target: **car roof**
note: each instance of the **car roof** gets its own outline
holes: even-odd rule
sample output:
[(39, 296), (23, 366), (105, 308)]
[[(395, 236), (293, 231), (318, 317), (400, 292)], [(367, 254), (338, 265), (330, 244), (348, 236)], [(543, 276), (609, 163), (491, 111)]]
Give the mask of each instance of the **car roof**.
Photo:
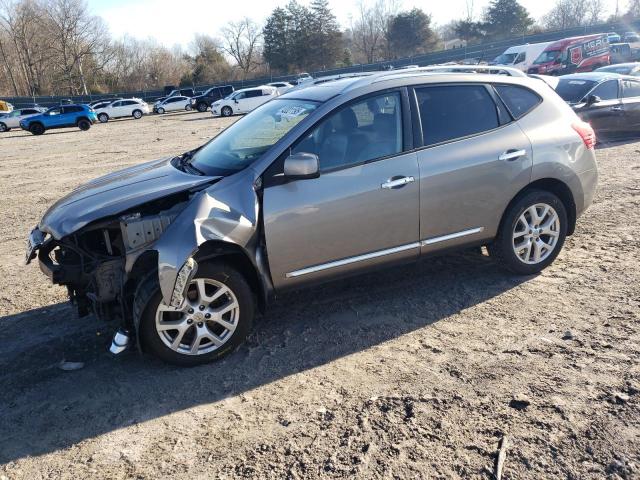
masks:
[(640, 67), (640, 62), (629, 62), (625, 63), (621, 63), (609, 65), (602, 67), (599, 68), (598, 71), (607, 71), (604, 69), (611, 69), (619, 67), (630, 67), (628, 68)]
[(565, 79), (569, 80), (573, 79), (578, 80), (585, 80), (599, 82), (610, 79), (615, 78), (621, 78), (625, 76), (612, 72), (595, 71), (591, 72), (578, 73), (561, 76), (560, 81)]

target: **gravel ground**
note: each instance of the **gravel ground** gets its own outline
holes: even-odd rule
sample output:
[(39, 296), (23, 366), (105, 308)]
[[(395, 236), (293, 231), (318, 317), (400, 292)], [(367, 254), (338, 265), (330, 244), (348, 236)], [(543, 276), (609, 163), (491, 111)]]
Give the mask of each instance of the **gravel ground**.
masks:
[[(258, 322), (247, 343), (220, 363), (189, 369), (172, 368), (132, 351), (114, 359), (105, 352), (114, 326), (76, 317), (61, 288), (50, 285), (35, 265), (21, 265), (26, 233), (57, 198), (90, 178), (131, 164), (185, 151), (212, 137), (231, 121), (196, 113), (183, 113), (98, 124), (88, 132), (61, 129), (37, 138), (17, 130), (0, 136), (2, 213), (0, 229), (0, 479), (70, 478), (191, 478), (491, 478), (501, 438), (509, 436), (503, 478), (549, 479), (640, 478), (640, 243), (640, 143), (616, 144), (599, 149), (600, 185), (594, 205), (585, 213), (556, 263), (541, 275), (523, 278), (508, 275), (479, 251), (465, 252), (282, 296)], [(85, 362), (81, 370), (63, 371), (57, 367), (62, 360)]]

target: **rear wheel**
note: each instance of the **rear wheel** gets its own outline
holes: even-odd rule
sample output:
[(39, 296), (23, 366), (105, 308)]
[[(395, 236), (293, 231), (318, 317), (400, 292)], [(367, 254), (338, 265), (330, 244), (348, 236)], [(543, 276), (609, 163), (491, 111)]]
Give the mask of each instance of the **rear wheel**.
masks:
[(107, 123), (109, 119), (109, 116), (105, 113), (100, 113), (98, 116), (98, 120), (102, 123)]
[(221, 111), (222, 116), (227, 117), (232, 115), (232, 113), (233, 113), (231, 108), (227, 106), (226, 106), (222, 108)]
[(567, 229), (567, 215), (565, 206), (557, 196), (550, 192), (539, 190), (531, 190), (515, 201), (506, 212), (496, 239), (489, 247), (490, 254), (497, 258), (501, 265), (514, 273), (527, 275), (537, 273), (545, 268), (553, 262), (560, 252), (565, 241)]
[(0, 132), (6, 132), (10, 130), (11, 129), (7, 127), (5, 123), (0, 122)]
[(135, 119), (139, 119), (142, 118), (143, 114), (141, 110), (134, 110), (132, 114)]
[(82, 131), (86, 131), (90, 129), (91, 125), (91, 123), (86, 119), (80, 119), (77, 123), (77, 127)]
[(34, 123), (29, 127), (29, 131), (34, 135), (42, 135), (45, 131), (45, 130), (44, 126), (40, 123)]
[(151, 353), (166, 362), (181, 366), (193, 366), (213, 361), (229, 353), (242, 343), (252, 328), (254, 313), (254, 297), (243, 275), (226, 263), (220, 262), (199, 264), (198, 272), (188, 288), (184, 305), (180, 308), (167, 307), (162, 302), (162, 297), (156, 274), (142, 284), (136, 293), (134, 312), (140, 319), (139, 335), (142, 345)]
[(206, 111), (208, 107), (206, 103), (202, 102), (201, 102), (197, 104), (197, 110), (202, 113), (202, 112), (206, 112)]

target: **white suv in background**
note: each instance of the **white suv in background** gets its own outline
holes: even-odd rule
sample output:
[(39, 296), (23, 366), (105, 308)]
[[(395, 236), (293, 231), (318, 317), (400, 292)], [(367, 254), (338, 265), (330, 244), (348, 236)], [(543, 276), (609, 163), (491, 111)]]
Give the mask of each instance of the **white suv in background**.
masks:
[(140, 99), (133, 98), (129, 99), (118, 100), (103, 106), (99, 104), (94, 109), (100, 122), (105, 123), (110, 119), (114, 118), (131, 117), (139, 119), (145, 114), (149, 114), (150, 110), (148, 104)]
[(293, 85), (287, 82), (273, 82), (266, 85), (271, 86), (272, 86), (276, 88), (277, 89), (279, 94), (281, 95), (290, 90), (294, 87)]
[(263, 86), (243, 89), (236, 91), (227, 97), (212, 104), (211, 109), (212, 115), (217, 116), (230, 116), (234, 114), (241, 114), (249, 112), (279, 95), (277, 88), (272, 86), (264, 85)]
[(11, 111), (7, 113), (0, 113), (0, 132), (4, 132), (8, 131), (13, 128), (20, 128), (20, 121), (30, 116), (39, 114), (44, 112), (46, 109), (39, 107), (30, 107)]

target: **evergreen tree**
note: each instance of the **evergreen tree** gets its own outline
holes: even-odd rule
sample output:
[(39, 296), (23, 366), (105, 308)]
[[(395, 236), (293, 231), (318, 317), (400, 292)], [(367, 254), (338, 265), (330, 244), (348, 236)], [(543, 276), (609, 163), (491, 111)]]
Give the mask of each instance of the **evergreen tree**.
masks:
[(418, 8), (415, 8), (410, 11), (402, 12), (392, 17), (389, 24), (388, 36), (388, 40), (392, 54), (396, 58), (401, 57), (405, 57), (427, 52), (433, 50), (438, 40), (436, 34), (430, 27), (431, 17)]
[(519, 4), (517, 0), (492, 0), (484, 16), (484, 28), (489, 38), (506, 38), (521, 35), (534, 24), (534, 20), (530, 16), (526, 8)]
[(314, 61), (310, 63), (313, 68), (329, 68), (335, 65), (340, 57), (342, 46), (342, 34), (335, 16), (332, 12), (328, 4), (328, 0), (312, 0), (310, 8), (311, 42), (309, 46), (309, 51), (310, 57)]

